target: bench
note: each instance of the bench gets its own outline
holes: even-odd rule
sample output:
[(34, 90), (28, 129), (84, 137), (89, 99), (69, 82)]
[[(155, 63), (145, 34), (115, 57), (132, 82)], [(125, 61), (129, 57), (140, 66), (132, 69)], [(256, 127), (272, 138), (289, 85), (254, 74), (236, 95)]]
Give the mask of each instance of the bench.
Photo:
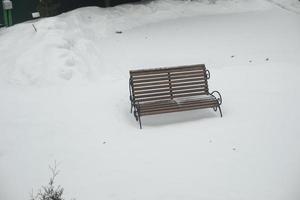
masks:
[(133, 112), (136, 121), (139, 121), (140, 128), (142, 129), (141, 118), (142, 116), (176, 112), (192, 110), (196, 109), (213, 108), (216, 112), (218, 108), (222, 118), (222, 112), (220, 106), (222, 103), (222, 98), (219, 92), (217, 91), (210, 93), (208, 87), (208, 79), (210, 78), (210, 74), (203, 63), (198, 65), (174, 67), (160, 68), (153, 69), (133, 70), (130, 71), (129, 86), (131, 109), (131, 114)]

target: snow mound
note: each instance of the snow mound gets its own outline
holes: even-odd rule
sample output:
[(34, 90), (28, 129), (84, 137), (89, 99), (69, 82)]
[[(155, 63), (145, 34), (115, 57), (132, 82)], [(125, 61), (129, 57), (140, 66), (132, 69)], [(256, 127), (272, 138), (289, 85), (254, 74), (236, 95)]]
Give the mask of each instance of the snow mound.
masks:
[[(16, 84), (34, 85), (62, 83), (70, 81), (88, 81), (106, 74), (118, 70), (108, 64), (103, 65), (103, 51), (105, 51), (102, 41), (109, 37), (114, 36), (116, 31), (122, 31), (145, 25), (151, 23), (155, 23), (163, 20), (167, 20), (198, 15), (210, 15), (220, 13), (243, 12), (251, 10), (257, 10), (269, 8), (270, 4), (265, 2), (256, 0), (252, 1), (245, 0), (241, 1), (234, 0), (218, 1), (214, 3), (202, 0), (196, 1), (160, 0), (146, 3), (132, 4), (128, 4), (106, 9), (94, 7), (88, 7), (79, 9), (54, 17), (23, 23), (7, 29), (0, 29), (0, 54), (1, 58), (0, 69), (0, 81), (4, 81)], [(36, 27), (37, 33), (33, 27)]]

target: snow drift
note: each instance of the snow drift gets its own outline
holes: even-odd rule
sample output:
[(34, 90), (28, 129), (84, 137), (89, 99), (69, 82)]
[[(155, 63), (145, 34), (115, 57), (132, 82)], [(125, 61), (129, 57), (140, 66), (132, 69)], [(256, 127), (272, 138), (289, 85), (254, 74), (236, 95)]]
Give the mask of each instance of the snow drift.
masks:
[[(104, 61), (103, 55), (107, 48), (102, 42), (108, 38), (114, 36), (116, 31), (126, 31), (136, 27), (161, 21), (197, 15), (209, 15), (223, 13), (243, 12), (270, 8), (270, 4), (256, 0), (257, 1), (219, 1), (215, 4), (211, 4), (207, 1), (194, 1), (169, 0), (165, 1), (155, 1), (144, 4), (124, 5), (106, 9), (94, 7), (82, 8), (59, 16), (20, 24), (8, 29), (0, 29), (0, 50), (1, 60), (0, 65), (1, 75), (1, 79), (15, 84), (27, 84), (31, 85), (50, 84), (59, 84), (68, 81), (85, 81), (100, 78), (108, 72), (119, 71), (115, 67)], [(117, 55), (113, 55), (114, 59), (119, 59)], [(36, 27), (37, 31), (36, 33), (32, 25)], [(124, 66), (121, 68), (128, 68), (131, 66)]]

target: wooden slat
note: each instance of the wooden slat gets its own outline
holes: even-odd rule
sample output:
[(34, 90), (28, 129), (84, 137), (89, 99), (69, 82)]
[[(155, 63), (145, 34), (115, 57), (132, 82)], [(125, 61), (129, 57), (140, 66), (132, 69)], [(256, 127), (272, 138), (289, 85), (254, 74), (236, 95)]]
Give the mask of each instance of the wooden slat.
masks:
[(204, 91), (208, 90), (208, 89), (207, 85), (191, 85), (193, 86), (181, 87), (173, 87), (172, 85), (172, 91), (178, 91), (192, 89), (198, 89), (200, 91)]
[[(201, 91), (207, 90), (207, 87), (199, 85), (191, 85), (193, 86), (179, 87), (173, 87), (172, 85), (172, 91), (176, 91), (192, 89), (199, 89)], [(157, 93), (170, 91), (170, 88), (168, 87), (163, 89), (147, 90), (143, 90), (137, 91), (136, 90), (135, 95), (146, 94)]]
[(206, 71), (203, 69), (196, 69), (198, 70), (190, 71), (184, 72), (186, 71), (172, 72), (169, 74), (173, 75), (187, 75), (191, 74), (196, 73), (206, 74)]
[(184, 66), (176, 67), (158, 68), (153, 69), (139, 70), (131, 70), (130, 73), (131, 76), (138, 75), (152, 74), (156, 74), (164, 72), (171, 72), (188, 71), (192, 71), (198, 69), (205, 69), (205, 65), (201, 64), (200, 65), (196, 65)]
[[(161, 96), (159, 97), (147, 98), (135, 100), (138, 102), (154, 101), (161, 100), (166, 100), (172, 98), (169, 96)], [(208, 93), (204, 92), (199, 92), (197, 93), (182, 94), (178, 95), (173, 95), (173, 98), (185, 97), (196, 96), (201, 95), (205, 95)]]
[(204, 77), (202, 78), (189, 79), (187, 80), (188, 79), (182, 80), (174, 80), (176, 81), (171, 80), (172, 85), (172, 87), (174, 83), (179, 83), (188, 82), (201, 81), (205, 81), (206, 80)]
[(170, 92), (169, 84), (166, 88), (162, 89), (152, 90), (148, 90), (136, 91), (134, 95), (137, 96), (135, 95), (146, 94), (158, 93), (165, 92)]
[(137, 92), (138, 91), (145, 91), (159, 89), (169, 89), (170, 87), (168, 82), (167, 84), (157, 85), (146, 87), (135, 87), (135, 91)]
[(216, 107), (214, 106), (209, 105), (206, 105), (202, 106), (197, 106), (185, 107), (173, 109), (168, 109), (156, 111), (152, 111), (142, 112), (140, 114), (141, 116), (150, 115), (161, 114), (165, 113), (178, 112), (192, 110), (198, 109), (211, 108)]
[(147, 79), (157, 78), (161, 78), (169, 76), (168, 75), (168, 73), (166, 72), (162, 72), (164, 73), (160, 73), (153, 75), (154, 74), (149, 75), (137, 76), (133, 76), (131, 77), (133, 81), (134, 80)]
[(203, 64), (196, 64), (194, 65), (189, 65), (181, 66), (165, 67), (152, 68), (148, 69), (144, 69), (130, 70), (130, 73), (148, 72), (158, 71), (171, 70), (175, 70), (188, 69), (202, 68), (206, 66)]
[[(133, 86), (134, 88), (139, 87), (143, 87), (157, 85), (169, 84), (169, 81), (167, 80), (165, 81), (154, 82), (148, 83), (143, 83), (135, 84), (137, 83), (133, 84)], [(187, 79), (171, 80), (172, 86), (175, 83), (193, 82), (200, 81), (205, 81), (205, 80), (204, 76), (203, 78), (197, 78)]]
[(171, 79), (172, 82), (172, 80), (183, 79), (195, 78), (197, 77), (204, 80), (205, 76), (204, 74), (200, 74), (196, 73), (194, 74), (178, 76), (172, 76), (171, 74), (169, 78), (168, 76), (161, 78), (145, 79), (133, 80), (134, 85), (135, 84), (138, 83), (155, 82), (167, 80)]
[(192, 89), (190, 90), (186, 90), (167, 92), (159, 93), (149, 94), (135, 95), (135, 99), (137, 100), (141, 98), (155, 97), (162, 96), (166, 96), (171, 95), (173, 96), (179, 94), (194, 93), (199, 92), (203, 92), (201, 91), (196, 89)]
[(219, 105), (217, 103), (213, 103), (211, 102), (209, 103), (203, 104), (197, 103), (199, 104), (188, 104), (180, 106), (176, 105), (163, 107), (157, 108), (145, 109), (141, 109), (140, 111), (141, 113), (152, 112), (158, 111), (171, 110), (175, 110), (184, 108), (195, 107), (215, 107)]
[(210, 100), (193, 101), (188, 101), (183, 103), (179, 103), (179, 104), (175, 102), (174, 103), (164, 104), (156, 104), (144, 106), (140, 106), (141, 111), (154, 110), (168, 108), (182, 107), (186, 106), (205, 105), (218, 105), (218, 101), (217, 100), (209, 99)]
[[(165, 77), (169, 75), (168, 72), (164, 72), (160, 74), (150, 75), (136, 76), (132, 76), (132, 80), (147, 79), (156, 78), (160, 78)], [(186, 72), (174, 72), (169, 74), (173, 77), (174, 75), (174, 77), (178, 75), (187, 75), (196, 74), (194, 73), (199, 74), (204, 74), (206, 73), (202, 70), (194, 70), (196, 71)]]
[[(137, 87), (138, 85), (134, 87), (135, 91), (146, 90), (150, 90), (162, 88), (167, 88), (165, 87), (169, 88), (169, 83), (167, 82), (166, 84), (162, 85), (157, 85), (145, 87), (146, 86), (141, 87)], [(182, 83), (174, 84), (173, 82), (172, 87), (192, 86), (194, 85), (205, 86), (206, 86), (206, 82), (204, 81), (196, 81), (192, 82)]]
[(162, 100), (164, 101), (148, 102), (140, 104), (139, 105), (141, 109), (145, 108), (160, 107), (171, 105), (177, 105), (177, 102), (173, 100)]
[(181, 104), (187, 102), (187, 103), (191, 102), (191, 103), (195, 102), (204, 101), (217, 101), (215, 97), (207, 95), (203, 96), (204, 95), (200, 96), (195, 96), (195, 98), (176, 98), (168, 100), (158, 101), (152, 102), (148, 102), (139, 104), (141, 107), (145, 107), (150, 106), (161, 104), (174, 104), (172, 103)]

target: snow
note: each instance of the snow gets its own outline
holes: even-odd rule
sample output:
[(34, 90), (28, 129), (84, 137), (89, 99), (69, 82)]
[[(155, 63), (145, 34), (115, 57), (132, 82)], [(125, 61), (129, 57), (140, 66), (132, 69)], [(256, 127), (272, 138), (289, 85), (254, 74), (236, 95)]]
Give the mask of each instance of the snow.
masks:
[[(211, 4), (206, 1), (181, 1), (162, 0), (147, 3), (123, 5), (108, 9), (91, 7), (79, 9), (59, 16), (20, 24), (7, 29), (0, 29), (0, 195), (0, 200), (11, 200), (28, 199), (30, 192), (47, 183), (50, 173), (47, 166), (56, 160), (59, 164), (60, 173), (56, 182), (65, 188), (66, 199), (157, 199), (161, 200), (176, 199), (249, 199), (296, 200), (300, 198), (299, 185), (300, 169), (299, 102), (300, 26), (299, 7), (294, 0), (255, 1), (244, 0), (240, 1), (228, 0)], [(194, 64), (204, 62), (211, 73), (209, 85), (211, 91), (219, 90), (223, 97), (223, 119), (211, 109), (142, 117), (144, 129), (139, 131), (138, 125), (129, 111), (128, 69)], [(37, 27), (36, 33), (32, 24)]]
[[(146, 4), (130, 5), (130, 4), (113, 8), (107, 9), (92, 7), (79, 9), (69, 13), (35, 22), (21, 24), (0, 32), (1, 37), (0, 40), (1, 45), (0, 52), (4, 52), (8, 49), (14, 49), (14, 52), (4, 53), (0, 67), (2, 79), (17, 84), (37, 85), (60, 84), (70, 80), (77, 82), (93, 79), (98, 79), (106, 73), (111, 78), (111, 74), (120, 71), (112, 72), (110, 65), (110, 61), (105, 62), (106, 56), (102, 56), (108, 48), (102, 44), (111, 46), (112, 44), (106, 44), (106, 37), (111, 37), (115, 32), (120, 30), (124, 31), (161, 21), (197, 15), (210, 15), (213, 13), (228, 13), (240, 11), (247, 11), (257, 9), (267, 9), (268, 3), (260, 3), (257, 7), (257, 2), (247, 1), (240, 3), (236, 1), (225, 1), (222, 3), (213, 5), (200, 1), (201, 2), (179, 1), (168, 0), (166, 1), (156, 1)], [(37, 30), (37, 34), (32, 26), (33, 23)], [(22, 39), (15, 39), (20, 37), (20, 32), (22, 32)], [(47, 57), (44, 56), (46, 51)], [(37, 56), (29, 56), (33, 54)]]
[(282, 8), (290, 11), (293, 12), (300, 14), (300, 7), (299, 0), (268, 0), (272, 3), (273, 3)]

